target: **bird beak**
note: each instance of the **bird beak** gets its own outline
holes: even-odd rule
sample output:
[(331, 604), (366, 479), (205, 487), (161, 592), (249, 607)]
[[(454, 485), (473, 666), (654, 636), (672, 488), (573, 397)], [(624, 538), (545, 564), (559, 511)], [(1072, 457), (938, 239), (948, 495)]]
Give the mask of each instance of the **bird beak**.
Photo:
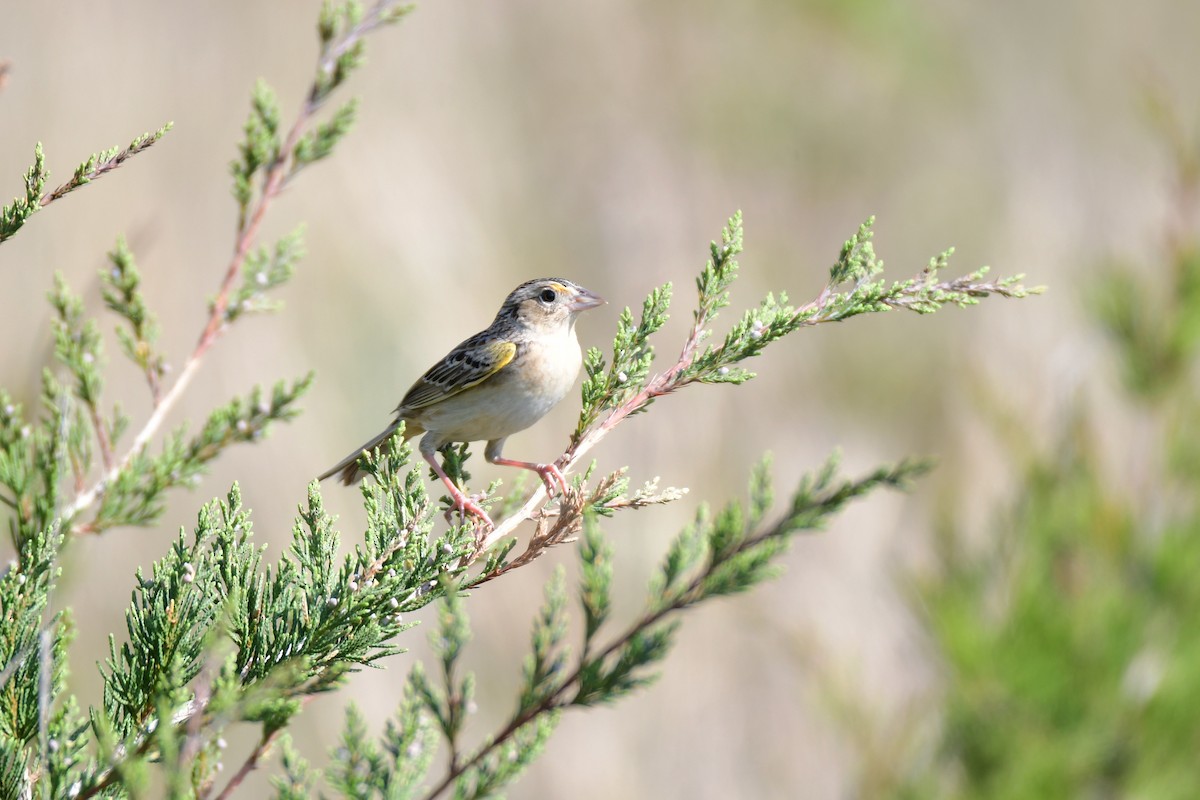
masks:
[(581, 291), (573, 297), (567, 306), (571, 312), (579, 312), (605, 304), (607, 301), (586, 289), (581, 289)]

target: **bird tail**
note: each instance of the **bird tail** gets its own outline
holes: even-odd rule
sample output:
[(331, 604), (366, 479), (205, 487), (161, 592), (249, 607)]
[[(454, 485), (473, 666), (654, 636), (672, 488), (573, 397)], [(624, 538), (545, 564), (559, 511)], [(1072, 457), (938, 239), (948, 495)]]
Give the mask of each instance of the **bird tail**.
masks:
[[(373, 450), (393, 436), (402, 421), (398, 419), (379, 434), (360, 446), (330, 469), (319, 476), (317, 480), (322, 481), (336, 474), (344, 485), (350, 486), (358, 480), (362, 472), (358, 465), (359, 460), (364, 453)], [(406, 440), (424, 431), (418, 427), (409, 423), (404, 432), (404, 439)]]

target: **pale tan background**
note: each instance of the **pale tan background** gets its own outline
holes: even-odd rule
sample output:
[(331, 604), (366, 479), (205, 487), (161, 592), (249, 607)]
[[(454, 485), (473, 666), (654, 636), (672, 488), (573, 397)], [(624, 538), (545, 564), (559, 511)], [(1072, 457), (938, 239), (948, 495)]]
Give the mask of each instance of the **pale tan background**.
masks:
[[(487, 323), (503, 295), (520, 280), (546, 273), (574, 278), (612, 301), (578, 325), (585, 344), (609, 345), (617, 311), (665, 280), (680, 288), (675, 318), (659, 341), (668, 355), (677, 346), (707, 243), (734, 209), (744, 209), (748, 239), (735, 307), (782, 288), (800, 302), (816, 294), (840, 244), (868, 214), (879, 214), (877, 247), (897, 278), (953, 243), (959, 271), (987, 263), (1053, 287), (1045, 298), (923, 318), (893, 314), (797, 334), (753, 365), (763, 376), (743, 389), (697, 387), (623, 426), (597, 453), (603, 467), (631, 464), (633, 477), (692, 487), (686, 501), (613, 521), (623, 611), (631, 612), (664, 544), (703, 498), (719, 503), (742, 495), (745, 474), (763, 451), (773, 451), (782, 488), (840, 446), (851, 470), (914, 453), (936, 455), (943, 465), (911, 498), (875, 495), (788, 555), (786, 577), (748, 596), (720, 602), (691, 617), (658, 685), (614, 709), (572, 714), (511, 797), (854, 797), (856, 750), (830, 720), (820, 686), (840, 682), (884, 720), (927, 701), (937, 676), (895, 580), (920, 554), (937, 517), (977, 528), (1006, 489), (1005, 462), (981, 399), (1026, 418), (1029, 441), (1045, 440), (1065, 400), (1110, 384), (1100, 339), (1084, 324), (1077, 288), (1100, 259), (1151, 248), (1166, 204), (1170, 167), (1137, 112), (1147, 74), (1193, 111), (1200, 5), (1191, 2), (1107, 3), (807, 2), (516, 2), (432, 2), (370, 44), (369, 63), (348, 88), (363, 98), (361, 120), (334, 159), (307, 172), (272, 211), (266, 232), (274, 236), (307, 221), (309, 250), (278, 317), (249, 319), (218, 344), (171, 422), (193, 421), (251, 383), (318, 372), (304, 415), (260, 446), (233, 450), (193, 494), (176, 494), (160, 530), (123, 530), (71, 546), (59, 600), (78, 609), (73, 682), (85, 703), (98, 700), (97, 661), (108, 631), (121, 631), (134, 569), (161, 555), (172, 529), (191, 526), (198, 505), (239, 479), (271, 558), (279, 557), (307, 480), (379, 428), (410, 380), (455, 342)], [(226, 172), (256, 77), (274, 84), (290, 117), (310, 74), (316, 3), (8, 2), (0, 6), (0, 56), (13, 61), (9, 84), (0, 94), (0, 195), (16, 194), (36, 141), (43, 140), (56, 184), (90, 153), (173, 119), (176, 130), (148, 154), (39, 215), (0, 251), (1, 383), (32, 406), (49, 345), (44, 295), (57, 268), (98, 308), (95, 274), (118, 232), (129, 235), (176, 366), (190, 349), (231, 248), (233, 209)], [(566, 549), (476, 594), (469, 605), (478, 638), (470, 657), (484, 698), (470, 733), (482, 736), (509, 709), (541, 584), (555, 563), (575, 564)], [(354, 698), (376, 732), (395, 705), (406, 666), (426, 649), (421, 628), (404, 639), (414, 650), (309, 707), (296, 726), (300, 748), (319, 762), (334, 744), (344, 701)], [(574, 397), (535, 429), (512, 438), (508, 455), (544, 459), (562, 448), (578, 407)], [(132, 368), (114, 362), (110, 395), (142, 420), (147, 400)], [(356, 493), (328, 490), (350, 544), (362, 533)]]

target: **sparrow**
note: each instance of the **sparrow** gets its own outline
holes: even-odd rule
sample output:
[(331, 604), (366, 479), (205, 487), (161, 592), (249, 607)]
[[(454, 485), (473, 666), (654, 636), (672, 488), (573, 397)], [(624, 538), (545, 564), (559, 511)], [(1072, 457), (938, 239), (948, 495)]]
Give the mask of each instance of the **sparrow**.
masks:
[(478, 517), (489, 529), (495, 526), (484, 510), (455, 485), (436, 458), (437, 452), (451, 443), (487, 441), (484, 457), (490, 463), (535, 471), (552, 494), (558, 488), (566, 491), (565, 479), (555, 463), (538, 463), (505, 458), (501, 453), (507, 437), (533, 425), (561, 401), (574, 384), (583, 361), (574, 327), (579, 313), (603, 304), (607, 301), (579, 285), (563, 278), (541, 278), (522, 283), (507, 296), (489, 327), (460, 343), (416, 381), (396, 407), (394, 422), (318, 478), (322, 481), (336, 474), (348, 486), (360, 478), (359, 457), (388, 439), (403, 422), (405, 440), (422, 434), (418, 450), (447, 487), (458, 511)]

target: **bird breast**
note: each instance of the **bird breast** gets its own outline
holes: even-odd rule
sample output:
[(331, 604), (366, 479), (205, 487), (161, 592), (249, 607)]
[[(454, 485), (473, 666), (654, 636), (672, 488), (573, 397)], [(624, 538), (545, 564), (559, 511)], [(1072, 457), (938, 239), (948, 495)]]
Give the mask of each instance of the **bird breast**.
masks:
[(435, 432), (443, 442), (478, 441), (501, 439), (533, 425), (555, 406), (571, 389), (578, 375), (582, 361), (580, 348), (572, 326), (558, 335), (538, 337), (520, 346), (513, 362), (480, 384), (447, 399), (405, 415), (428, 431)]

